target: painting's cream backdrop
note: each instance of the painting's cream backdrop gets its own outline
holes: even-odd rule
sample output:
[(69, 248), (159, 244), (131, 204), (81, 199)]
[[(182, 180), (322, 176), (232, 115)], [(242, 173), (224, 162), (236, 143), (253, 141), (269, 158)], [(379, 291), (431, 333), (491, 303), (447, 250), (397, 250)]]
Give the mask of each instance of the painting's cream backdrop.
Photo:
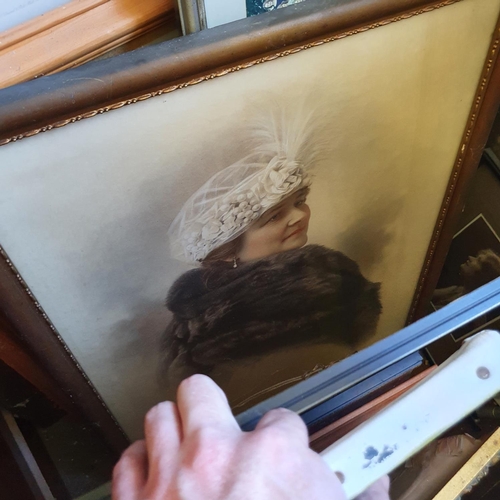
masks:
[(377, 337), (387, 336), (403, 325), (473, 99), (500, 6), (500, 0), (465, 0), (456, 4), (148, 100), (54, 130), (0, 148), (0, 241), (76, 358), (128, 434), (134, 438), (142, 434), (142, 417), (147, 408), (165, 396), (158, 371), (158, 340), (170, 317), (162, 304), (172, 281), (189, 267), (169, 259), (166, 230), (185, 200), (210, 176), (244, 155), (243, 140), (249, 98), (272, 96), (286, 107), (311, 91), (321, 108), (331, 113), (331, 158), (318, 167), (310, 198), (311, 212), (310, 241), (336, 248), (358, 261), (368, 279), (382, 282), (383, 313)]

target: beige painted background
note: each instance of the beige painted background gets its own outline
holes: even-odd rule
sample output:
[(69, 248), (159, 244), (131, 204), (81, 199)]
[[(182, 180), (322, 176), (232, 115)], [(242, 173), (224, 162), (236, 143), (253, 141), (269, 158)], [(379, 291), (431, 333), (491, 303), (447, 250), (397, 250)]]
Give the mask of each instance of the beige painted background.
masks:
[(402, 328), (476, 88), (500, 6), (500, 0), (464, 0), (459, 3), (168, 94), (144, 101), (0, 148), (0, 241), (75, 356), (127, 433), (134, 438), (142, 433), (142, 417), (147, 408), (165, 396), (158, 371), (158, 340), (169, 319), (163, 304), (170, 283), (189, 267), (169, 259), (166, 230), (187, 197), (217, 171), (241, 157), (249, 99), (272, 97), (286, 107), (312, 92), (318, 104), (330, 114), (331, 157), (318, 166), (310, 198), (311, 213), (310, 240), (340, 250), (358, 261), (364, 274), (373, 281), (381, 281), (384, 311), (376, 337), (381, 338)]

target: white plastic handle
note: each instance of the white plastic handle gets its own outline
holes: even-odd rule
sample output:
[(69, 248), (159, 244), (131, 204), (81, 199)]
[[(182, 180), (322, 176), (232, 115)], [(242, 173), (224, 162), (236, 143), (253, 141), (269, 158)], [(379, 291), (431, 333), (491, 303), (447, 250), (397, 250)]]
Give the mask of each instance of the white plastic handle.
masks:
[(500, 333), (490, 330), (486, 330), (463, 342), (464, 346), (427, 377), (376, 415), (365, 422), (325, 450), (321, 454), (332, 470), (341, 477), (348, 499), (352, 499), (381, 477), (390, 472), (450, 427), (472, 412), (500, 391)]

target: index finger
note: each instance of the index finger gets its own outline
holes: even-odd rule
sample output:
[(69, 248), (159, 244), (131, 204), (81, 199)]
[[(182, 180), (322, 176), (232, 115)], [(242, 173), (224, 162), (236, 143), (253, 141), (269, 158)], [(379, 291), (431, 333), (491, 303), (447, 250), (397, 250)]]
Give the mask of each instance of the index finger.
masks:
[(178, 388), (177, 399), (178, 408), (181, 419), (184, 435), (207, 426), (223, 428), (228, 432), (232, 432), (236, 431), (241, 432), (229, 406), (227, 399), (224, 393), (209, 377), (200, 374), (196, 374), (182, 381)]

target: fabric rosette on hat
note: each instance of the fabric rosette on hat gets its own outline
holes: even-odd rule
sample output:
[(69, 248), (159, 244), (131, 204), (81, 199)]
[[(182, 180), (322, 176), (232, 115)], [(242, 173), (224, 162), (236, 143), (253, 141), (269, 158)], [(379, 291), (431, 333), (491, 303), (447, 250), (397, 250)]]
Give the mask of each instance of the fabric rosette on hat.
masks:
[(309, 186), (311, 182), (310, 172), (316, 157), (316, 152), (312, 138), (314, 129), (311, 122), (314, 114), (301, 112), (291, 117), (285, 111), (266, 113), (248, 132), (254, 143), (251, 151), (247, 156), (217, 173), (212, 177), (188, 199), (168, 230), (172, 257), (188, 262), (200, 262), (213, 250), (243, 234), (251, 224), (261, 217), (265, 212), (299, 189)]

